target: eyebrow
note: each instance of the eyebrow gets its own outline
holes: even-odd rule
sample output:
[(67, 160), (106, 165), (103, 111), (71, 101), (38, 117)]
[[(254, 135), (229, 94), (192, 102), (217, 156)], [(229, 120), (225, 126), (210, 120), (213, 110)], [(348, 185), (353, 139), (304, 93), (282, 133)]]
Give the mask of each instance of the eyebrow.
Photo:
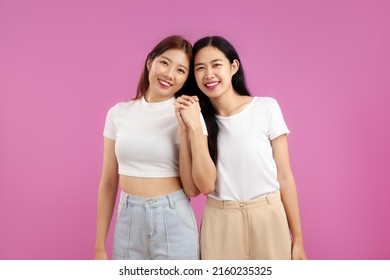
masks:
[[(209, 62), (212, 63), (219, 61), (224, 61), (221, 59), (215, 59)], [(204, 65), (206, 63), (198, 63), (194, 65), (195, 67), (200, 65)]]
[[(167, 57), (163, 56), (160, 56), (163, 58), (167, 60), (172, 63), (172, 60)], [(188, 72), (188, 68), (185, 66), (181, 64), (179, 64), (179, 66), (185, 68)]]

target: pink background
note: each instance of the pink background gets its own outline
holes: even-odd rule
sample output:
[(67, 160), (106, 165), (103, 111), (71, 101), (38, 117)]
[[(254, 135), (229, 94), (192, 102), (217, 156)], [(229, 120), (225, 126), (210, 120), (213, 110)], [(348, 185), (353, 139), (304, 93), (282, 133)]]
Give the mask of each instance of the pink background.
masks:
[[(390, 97), (390, 6), (388, 1), (358, 1), (354, 0), (320, 1), (303, 0), (293, 1), (239, 1), (235, 2), (200, 0), (187, 3), (181, 0), (169, 1), (118, 1), (72, 0), (56, 1), (46, 0), (26, 1), (0, 0), (0, 259), (91, 259), (94, 255), (94, 245), (97, 191), (102, 161), (103, 141), (102, 130), (107, 110), (117, 102), (133, 97), (146, 54), (161, 38), (173, 34), (182, 34), (192, 42), (205, 35), (216, 34), (224, 36), (234, 44), (240, 54), (247, 76), (249, 88), (254, 95), (275, 97), (279, 102), (291, 132), (289, 139), (291, 161), (298, 188), (302, 221), (307, 254), (310, 259), (390, 259), (389, 184), (390, 133), (388, 124)], [(200, 197), (192, 202), (200, 219), (204, 197)], [(111, 251), (111, 229), (108, 246)]]

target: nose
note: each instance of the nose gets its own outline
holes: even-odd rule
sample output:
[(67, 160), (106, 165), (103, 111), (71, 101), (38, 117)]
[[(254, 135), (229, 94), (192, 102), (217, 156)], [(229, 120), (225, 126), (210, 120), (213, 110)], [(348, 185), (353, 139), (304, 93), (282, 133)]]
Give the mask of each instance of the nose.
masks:
[(214, 77), (214, 73), (212, 68), (211, 67), (207, 67), (206, 69), (205, 78), (208, 79), (212, 78)]
[(165, 76), (170, 79), (173, 79), (175, 74), (175, 70), (174, 67), (170, 67), (166, 69)]

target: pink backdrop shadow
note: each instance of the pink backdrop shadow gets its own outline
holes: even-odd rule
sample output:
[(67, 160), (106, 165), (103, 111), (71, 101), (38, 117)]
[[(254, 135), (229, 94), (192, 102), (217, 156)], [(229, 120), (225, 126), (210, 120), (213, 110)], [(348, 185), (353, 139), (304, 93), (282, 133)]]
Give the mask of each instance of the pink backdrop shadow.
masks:
[[(388, 163), (390, 156), (389, 106), (390, 102), (390, 6), (388, 1), (355, 1), (349, 0), (327, 1), (241, 1), (229, 4), (225, 1), (194, 0), (191, 9), (182, 1), (113, 1), (51, 1), (47, 0), (27, 1), (0, 0), (0, 259), (90, 259), (94, 257), (95, 215), (98, 184), (101, 170), (103, 141), (102, 131), (106, 112), (114, 104), (134, 96), (136, 85), (147, 52), (164, 36), (180, 33), (192, 41), (207, 35), (222, 35), (232, 42), (240, 54), (252, 95), (274, 97), (278, 100), (292, 134), (289, 138), (291, 162), (298, 188), (303, 229), (308, 257), (312, 259), (390, 259), (390, 243)], [(193, 205), (200, 222), (204, 197), (193, 199)], [(111, 251), (112, 229), (107, 244)]]

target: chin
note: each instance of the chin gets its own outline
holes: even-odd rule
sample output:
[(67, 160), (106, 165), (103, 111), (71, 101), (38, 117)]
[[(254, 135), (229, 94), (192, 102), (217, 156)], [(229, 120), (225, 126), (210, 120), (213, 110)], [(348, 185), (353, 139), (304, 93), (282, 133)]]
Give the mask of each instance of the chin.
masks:
[(204, 92), (205, 95), (211, 99), (214, 99), (220, 97), (222, 94), (218, 92), (212, 92), (207, 90), (205, 94)]

